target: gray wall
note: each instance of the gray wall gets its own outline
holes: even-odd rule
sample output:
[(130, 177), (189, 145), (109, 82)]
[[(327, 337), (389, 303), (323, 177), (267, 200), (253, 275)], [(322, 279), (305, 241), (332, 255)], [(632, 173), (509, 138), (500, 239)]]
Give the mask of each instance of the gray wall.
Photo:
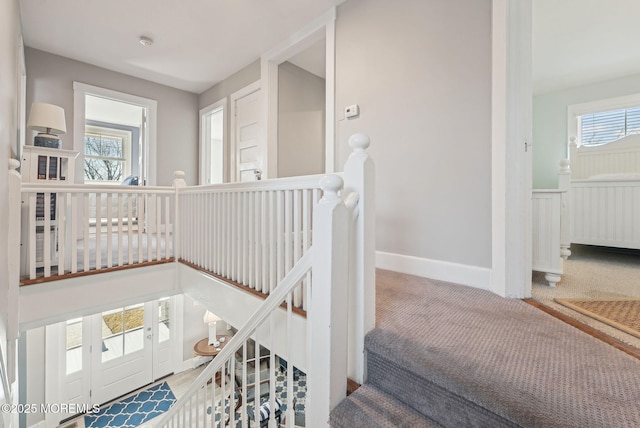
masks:
[(560, 160), (567, 157), (568, 137), (567, 109), (569, 105), (640, 93), (640, 75), (635, 75), (613, 80), (536, 95), (533, 99), (533, 188), (557, 188), (558, 183), (557, 179), (558, 165)]
[(324, 173), (325, 141), (325, 79), (319, 77), (288, 62), (279, 65), (278, 80), (278, 177), (285, 177), (316, 174)]
[[(336, 165), (342, 166), (349, 152), (347, 141), (352, 132), (368, 133), (372, 141), (371, 153), (376, 163), (377, 181), (377, 227), (376, 248), (381, 251), (484, 267), (491, 265), (491, 0), (407, 0), (399, 3), (382, 0), (350, 0), (339, 7), (336, 25), (336, 108), (339, 119), (336, 128), (338, 145)], [(360, 118), (346, 120), (342, 118), (344, 106), (360, 104)]]
[(151, 99), (158, 100), (157, 116), (157, 185), (171, 185), (173, 178), (173, 171), (178, 169), (186, 171), (188, 181), (195, 182), (198, 176), (198, 95), (151, 82), (27, 47), (26, 52), (27, 80), (27, 107), (33, 102), (45, 102), (59, 105), (65, 109), (67, 133), (61, 137), (63, 148), (72, 149), (73, 145), (73, 82), (75, 81)]

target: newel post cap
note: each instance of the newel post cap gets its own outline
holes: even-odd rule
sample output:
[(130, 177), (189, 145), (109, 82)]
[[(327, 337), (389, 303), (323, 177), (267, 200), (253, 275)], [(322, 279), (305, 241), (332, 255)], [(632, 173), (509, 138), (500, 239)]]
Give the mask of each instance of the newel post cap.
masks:
[(8, 163), (9, 167), (9, 170), (16, 170), (20, 167), (20, 163), (18, 160), (11, 158), (10, 158)]
[(186, 179), (185, 181), (186, 174), (184, 171), (180, 170), (176, 170), (175, 172), (174, 170), (174, 175), (173, 186), (176, 187), (186, 187)]
[(323, 199), (326, 198), (330, 199), (339, 198), (338, 193), (344, 186), (343, 180), (340, 176), (333, 174), (329, 175), (322, 177), (319, 184), (324, 193)]
[(565, 159), (567, 158), (560, 160), (559, 164), (561, 168), (561, 171), (569, 171), (570, 169), (570, 163), (569, 159)]
[(353, 134), (349, 139), (348, 143), (351, 148), (357, 152), (365, 151), (370, 145), (370, 140), (368, 136), (364, 134)]
[(577, 146), (576, 139), (576, 138), (577, 137), (574, 136), (570, 137), (570, 145), (573, 146)]

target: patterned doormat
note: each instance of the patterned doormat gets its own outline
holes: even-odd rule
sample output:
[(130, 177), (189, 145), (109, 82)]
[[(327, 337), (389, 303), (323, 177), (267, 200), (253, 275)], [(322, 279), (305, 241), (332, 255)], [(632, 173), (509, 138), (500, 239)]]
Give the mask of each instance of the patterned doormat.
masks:
[(560, 304), (625, 332), (632, 335), (640, 338), (640, 299), (612, 300), (578, 299), (558, 299), (553, 300)]
[(98, 413), (85, 415), (84, 421), (86, 428), (130, 428), (137, 427), (143, 423), (167, 411), (176, 400), (175, 396), (166, 382), (163, 382), (137, 394), (103, 408)]

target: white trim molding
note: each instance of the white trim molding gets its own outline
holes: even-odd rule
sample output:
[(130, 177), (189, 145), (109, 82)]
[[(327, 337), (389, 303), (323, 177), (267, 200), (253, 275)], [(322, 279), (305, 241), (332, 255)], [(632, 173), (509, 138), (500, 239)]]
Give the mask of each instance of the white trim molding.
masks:
[(140, 106), (147, 109), (147, 132), (145, 133), (146, 143), (145, 153), (146, 157), (145, 161), (147, 166), (146, 176), (147, 180), (146, 185), (156, 185), (157, 165), (157, 101), (154, 100), (74, 81), (73, 83), (74, 95), (74, 110), (73, 114), (74, 120), (73, 127), (74, 133), (73, 150), (80, 153), (78, 161), (76, 163), (76, 181), (81, 183), (84, 176), (83, 170), (84, 164), (84, 138), (85, 116), (85, 98), (87, 94)]
[(261, 76), (263, 92), (263, 116), (265, 127), (263, 135), (267, 144), (267, 162), (265, 170), (267, 179), (277, 177), (278, 166), (277, 162), (278, 151), (278, 66), (293, 56), (303, 51), (324, 38), (325, 42), (326, 67), (325, 90), (325, 173), (331, 173), (335, 171), (335, 32), (336, 7), (333, 7), (299, 31), (293, 34), (286, 40), (261, 57)]
[(382, 269), (394, 271), (412, 275), (469, 286), (486, 290), (493, 291), (491, 287), (491, 269), (475, 266), (461, 264), (392, 253), (376, 251), (376, 267)]

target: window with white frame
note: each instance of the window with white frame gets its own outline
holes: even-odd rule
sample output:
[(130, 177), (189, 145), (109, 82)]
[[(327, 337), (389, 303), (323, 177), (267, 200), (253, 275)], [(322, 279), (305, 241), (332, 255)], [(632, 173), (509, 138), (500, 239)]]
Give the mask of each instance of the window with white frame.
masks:
[(578, 145), (600, 145), (609, 143), (631, 134), (640, 134), (640, 93), (625, 96), (603, 99), (568, 106), (568, 138), (576, 136)]
[(609, 143), (631, 134), (636, 134), (640, 133), (640, 106), (635, 107), (603, 111), (578, 116), (579, 124), (579, 136), (581, 145), (599, 145)]
[(130, 175), (131, 167), (131, 132), (129, 131), (97, 126), (91, 126), (87, 125), (85, 128), (84, 149), (84, 175), (85, 181), (94, 182), (102, 182), (119, 183), (126, 177)]

